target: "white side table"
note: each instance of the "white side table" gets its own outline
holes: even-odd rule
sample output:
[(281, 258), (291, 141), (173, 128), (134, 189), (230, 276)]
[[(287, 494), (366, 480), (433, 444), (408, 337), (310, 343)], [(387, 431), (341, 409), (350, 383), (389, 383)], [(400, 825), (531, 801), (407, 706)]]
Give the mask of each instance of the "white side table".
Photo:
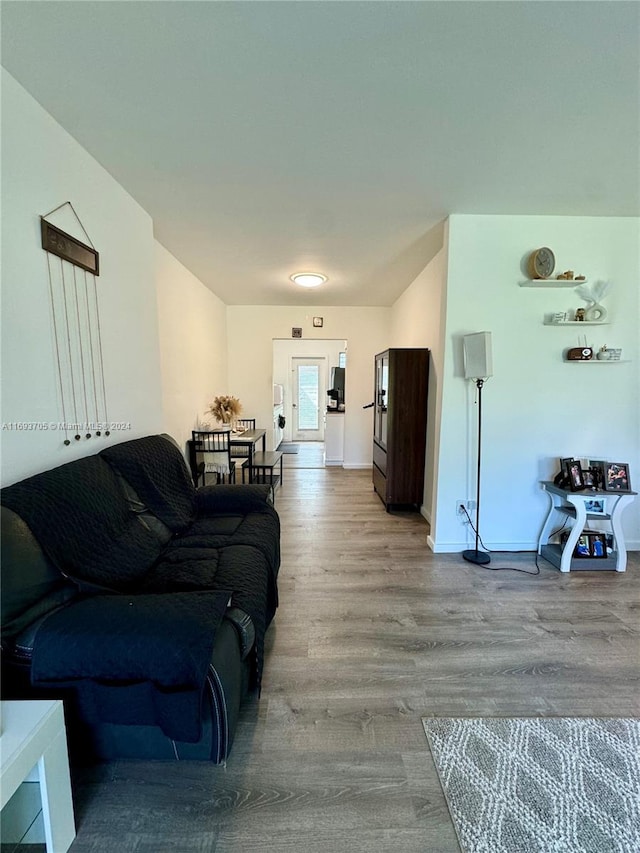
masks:
[[(626, 570), (627, 554), (621, 521), (621, 516), (624, 510), (635, 498), (637, 492), (622, 492), (588, 491), (572, 492), (557, 486), (553, 482), (544, 481), (540, 484), (549, 497), (550, 505), (548, 514), (541, 531), (538, 543), (538, 553), (562, 571), (567, 572), (578, 567), (585, 569), (615, 569), (618, 573)], [(609, 522), (614, 539), (614, 555), (605, 559), (573, 560), (574, 549), (582, 532), (587, 525), (588, 520)], [(563, 548), (548, 543), (549, 537), (560, 516), (573, 518), (575, 522), (570, 530), (569, 536)], [(587, 512), (588, 502), (600, 499), (605, 504), (607, 512), (603, 514)]]
[(75, 837), (75, 829), (65, 728), (62, 702), (58, 700), (36, 700), (32, 701), (2, 701), (2, 731), (0, 737), (0, 807), (2, 809), (36, 765), (44, 820), (47, 853), (67, 853)]

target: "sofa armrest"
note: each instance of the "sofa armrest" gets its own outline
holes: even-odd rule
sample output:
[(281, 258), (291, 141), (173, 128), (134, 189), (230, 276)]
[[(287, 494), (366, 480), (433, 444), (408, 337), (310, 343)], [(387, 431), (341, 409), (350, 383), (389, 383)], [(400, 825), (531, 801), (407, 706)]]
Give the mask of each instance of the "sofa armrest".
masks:
[(199, 514), (236, 513), (245, 514), (254, 511), (262, 511), (267, 506), (272, 506), (271, 495), (271, 487), (267, 485), (260, 485), (223, 484), (203, 487), (196, 491), (196, 509)]

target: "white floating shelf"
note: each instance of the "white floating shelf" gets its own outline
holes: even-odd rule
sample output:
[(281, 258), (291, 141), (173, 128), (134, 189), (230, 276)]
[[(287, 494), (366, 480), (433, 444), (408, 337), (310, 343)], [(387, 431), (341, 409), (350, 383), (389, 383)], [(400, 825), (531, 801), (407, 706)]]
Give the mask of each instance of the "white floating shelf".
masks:
[(558, 322), (548, 321), (544, 321), (544, 325), (551, 326), (596, 326), (605, 325), (609, 324), (609, 321), (577, 321), (562, 321)]
[(579, 360), (575, 360), (563, 359), (564, 363), (577, 364), (593, 364), (608, 365), (626, 363), (630, 363), (631, 360), (627, 359), (618, 359), (600, 360), (593, 358), (594, 359)]
[(587, 284), (589, 280), (585, 279), (576, 280), (556, 279), (551, 278), (547, 279), (533, 279), (518, 283), (520, 287), (547, 288), (563, 288), (576, 287), (583, 284)]

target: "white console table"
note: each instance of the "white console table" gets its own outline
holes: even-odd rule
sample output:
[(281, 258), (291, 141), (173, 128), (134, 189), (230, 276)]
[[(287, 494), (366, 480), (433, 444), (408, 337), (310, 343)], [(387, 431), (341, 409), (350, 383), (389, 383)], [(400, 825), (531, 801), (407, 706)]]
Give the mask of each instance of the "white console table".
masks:
[[(621, 522), (621, 517), (624, 510), (634, 499), (636, 492), (615, 492), (595, 490), (575, 492), (563, 489), (548, 481), (543, 481), (541, 485), (548, 495), (550, 502), (549, 512), (542, 528), (538, 542), (538, 553), (563, 572), (569, 572), (573, 568), (591, 569), (607, 569), (622, 572), (626, 571), (627, 554)], [(610, 525), (614, 543), (614, 553), (605, 559), (596, 558), (588, 559), (574, 559), (574, 550), (580, 536), (587, 525), (588, 520), (606, 522)], [(548, 543), (549, 537), (562, 517), (575, 519), (564, 547)], [(595, 500), (604, 501), (605, 514), (587, 512), (586, 503)]]
[(63, 708), (61, 700), (36, 700), (32, 701), (5, 701), (1, 702), (2, 730), (0, 737), (0, 809), (4, 806), (33, 769), (37, 769), (44, 822), (47, 853), (67, 853), (75, 837), (75, 829)]

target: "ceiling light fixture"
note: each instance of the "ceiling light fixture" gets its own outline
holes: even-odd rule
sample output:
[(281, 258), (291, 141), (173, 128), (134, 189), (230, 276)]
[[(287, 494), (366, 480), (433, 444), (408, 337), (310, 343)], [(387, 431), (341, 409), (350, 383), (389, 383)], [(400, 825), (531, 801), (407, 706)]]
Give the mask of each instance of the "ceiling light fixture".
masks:
[(317, 273), (296, 273), (289, 278), (295, 283), (303, 287), (311, 288), (316, 287), (328, 280), (327, 276)]

